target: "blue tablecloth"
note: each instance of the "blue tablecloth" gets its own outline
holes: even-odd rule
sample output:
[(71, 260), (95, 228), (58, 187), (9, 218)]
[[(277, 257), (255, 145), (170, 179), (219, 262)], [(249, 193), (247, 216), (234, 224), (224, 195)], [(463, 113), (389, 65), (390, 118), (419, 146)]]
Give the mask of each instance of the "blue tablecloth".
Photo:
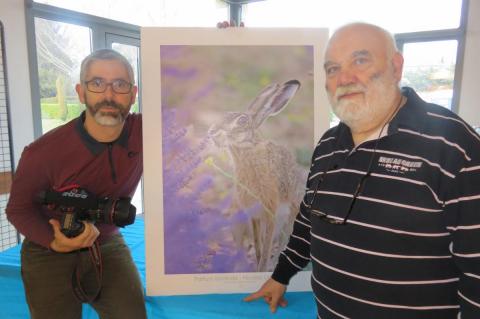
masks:
[[(210, 319), (249, 318), (261, 319), (265, 318), (280, 319), (296, 319), (315, 318), (316, 314), (313, 296), (311, 292), (291, 292), (286, 295), (289, 304), (287, 308), (279, 308), (275, 314), (271, 314), (267, 305), (262, 301), (247, 303), (241, 301), (245, 294), (219, 294), (176, 296), (146, 297), (146, 302), (148, 318), (183, 319), (193, 319), (206, 318)], [(25, 300), (20, 272), (20, 246), (16, 246), (0, 253), (0, 318), (7, 319), (14, 319), (29, 318), (28, 307)], [(138, 268), (143, 282), (145, 286), (144, 222), (142, 218), (137, 218), (136, 222), (121, 231), (131, 249), (133, 257)], [(83, 319), (97, 319), (98, 317), (91, 307), (84, 305)]]

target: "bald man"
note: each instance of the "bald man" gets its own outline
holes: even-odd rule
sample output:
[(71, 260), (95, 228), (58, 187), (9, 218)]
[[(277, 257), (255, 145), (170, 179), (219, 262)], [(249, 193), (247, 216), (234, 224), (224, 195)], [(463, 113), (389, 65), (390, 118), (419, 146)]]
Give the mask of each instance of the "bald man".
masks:
[(325, 54), (326, 88), (333, 111), (341, 121), (339, 125), (327, 131), (318, 142), (314, 152), (305, 195), (296, 219), (292, 235), (270, 279), (256, 292), (246, 297), (246, 302), (263, 297), (273, 313), (278, 305), (286, 306), (284, 295), (290, 279), (311, 261), (313, 267), (311, 282), (318, 309), (318, 318), (409, 318), (480, 318), (480, 138), (469, 125), (455, 114), (443, 107), (425, 102), (410, 88), (399, 88), (404, 58), (397, 50), (392, 36), (382, 28), (369, 24), (355, 23), (341, 27), (331, 36)]

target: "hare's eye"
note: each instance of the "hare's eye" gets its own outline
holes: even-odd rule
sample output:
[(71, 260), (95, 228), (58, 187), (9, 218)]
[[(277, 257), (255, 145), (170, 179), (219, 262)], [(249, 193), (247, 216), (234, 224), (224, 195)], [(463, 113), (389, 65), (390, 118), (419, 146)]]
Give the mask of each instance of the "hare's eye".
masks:
[(248, 116), (244, 115), (243, 115), (239, 117), (236, 122), (237, 125), (243, 127), (247, 125), (248, 123)]

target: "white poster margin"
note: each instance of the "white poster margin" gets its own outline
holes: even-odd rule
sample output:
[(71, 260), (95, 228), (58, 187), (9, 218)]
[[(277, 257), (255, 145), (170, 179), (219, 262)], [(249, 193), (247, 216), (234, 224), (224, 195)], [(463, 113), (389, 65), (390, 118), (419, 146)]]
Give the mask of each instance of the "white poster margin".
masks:
[[(141, 29), (141, 62), (144, 166), (144, 191), (146, 266), (146, 292), (148, 296), (165, 295), (181, 295), (219, 293), (247, 293), (256, 291), (271, 274), (266, 272), (244, 273), (166, 275), (164, 269), (163, 206), (162, 145), (162, 137), (161, 108), (158, 104), (161, 100), (160, 45), (167, 45), (312, 45), (314, 49), (314, 141), (312, 141), (312, 150), (322, 134), (328, 129), (330, 116), (327, 97), (324, 89), (325, 77), (323, 69), (323, 55), (328, 36), (328, 29), (312, 28), (294, 28), (290, 29), (276, 28), (230, 28), (226, 29), (204, 28), (178, 28), (146, 27)], [(289, 291), (310, 291), (310, 270), (298, 273), (290, 282)]]

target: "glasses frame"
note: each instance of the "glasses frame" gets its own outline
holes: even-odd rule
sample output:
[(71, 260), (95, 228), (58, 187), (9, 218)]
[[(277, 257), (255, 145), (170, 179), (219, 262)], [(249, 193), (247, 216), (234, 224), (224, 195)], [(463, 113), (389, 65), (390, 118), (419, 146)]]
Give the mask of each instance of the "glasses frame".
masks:
[[(113, 92), (117, 94), (130, 94), (133, 87), (133, 84), (127, 81), (121, 79), (115, 80), (111, 82), (106, 82), (102, 79), (101, 79), (105, 85), (105, 87), (103, 91), (93, 90), (89, 88), (89, 84), (95, 81), (99, 81), (98, 77), (97, 79), (93, 79), (88, 81), (84, 81), (85, 86), (88, 91), (94, 93), (105, 93), (109, 86), (111, 87)], [(119, 82), (124, 82), (129, 85), (129, 88), (127, 92), (119, 92), (115, 90), (114, 84)]]
[(331, 217), (327, 214), (320, 211), (316, 210), (313, 209), (313, 204), (315, 200), (317, 192), (318, 192), (319, 186), (323, 181), (328, 171), (328, 167), (327, 165), (327, 169), (323, 171), (316, 185), (311, 199), (306, 207), (309, 209), (311, 215), (313, 214), (321, 220), (330, 224), (337, 225), (338, 225), (342, 224), (342, 220), (339, 220)]
[[(337, 225), (346, 225), (347, 221), (353, 210), (353, 208), (357, 200), (363, 189), (366, 179), (371, 176), (370, 164), (367, 172), (361, 177), (356, 187), (354, 192), (346, 214), (343, 219), (334, 218), (325, 213), (313, 209), (313, 204), (315, 200), (320, 184), (324, 181), (325, 176), (329, 170), (328, 168), (322, 173), (318, 182), (317, 182), (311, 199), (306, 207), (310, 210), (310, 214), (312, 214), (324, 221), (330, 224)], [(375, 151), (372, 155), (372, 157), (375, 155)]]

